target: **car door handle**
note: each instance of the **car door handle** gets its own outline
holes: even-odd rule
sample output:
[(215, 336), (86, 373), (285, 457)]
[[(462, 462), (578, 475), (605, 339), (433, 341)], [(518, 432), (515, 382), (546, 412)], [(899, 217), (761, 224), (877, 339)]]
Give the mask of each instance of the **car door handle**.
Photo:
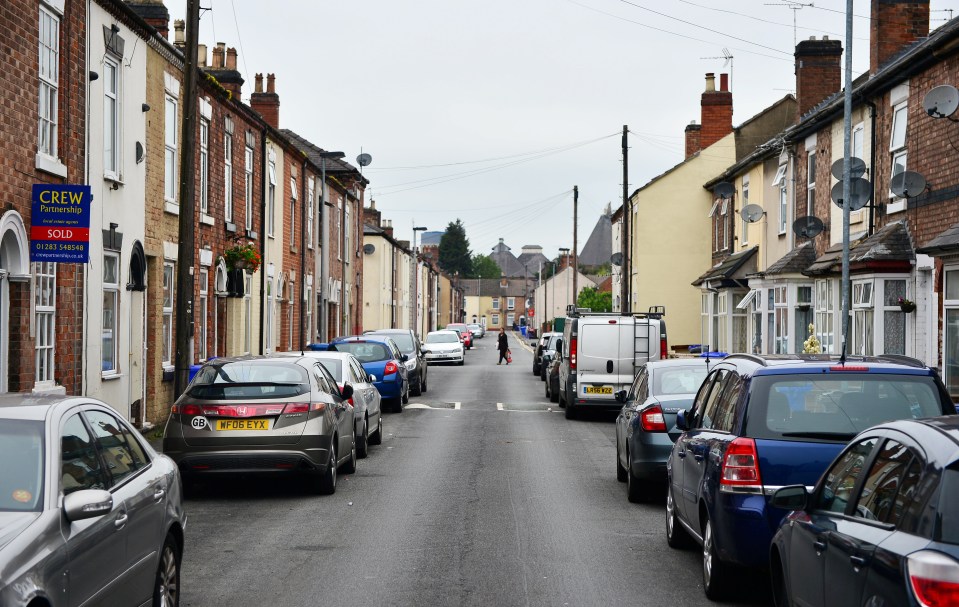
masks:
[(821, 553), (826, 550), (827, 545), (824, 541), (818, 540), (816, 541), (815, 541), (813, 545), (817, 553)]
[(681, 458), (685, 458), (686, 456), (686, 454), (685, 449), (681, 449), (677, 450), (677, 456)]
[(704, 454), (699, 452), (693, 451), (693, 455), (694, 459), (698, 462), (700, 462), (704, 460)]
[(859, 556), (850, 556), (849, 559), (854, 568), (858, 569), (864, 567), (867, 561), (866, 558)]
[(157, 488), (159, 489), (156, 489), (153, 495), (153, 499), (158, 502), (161, 501), (165, 494), (165, 490), (161, 488)]
[(115, 519), (114, 524), (117, 529), (123, 528), (127, 522), (129, 517), (126, 512), (123, 512)]

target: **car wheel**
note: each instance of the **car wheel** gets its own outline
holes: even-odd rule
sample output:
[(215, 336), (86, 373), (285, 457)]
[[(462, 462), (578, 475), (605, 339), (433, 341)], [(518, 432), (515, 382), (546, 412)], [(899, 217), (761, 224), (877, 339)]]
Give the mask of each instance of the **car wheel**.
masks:
[(546, 382), (547, 380), (547, 374), (546, 372), (547, 370), (545, 366), (541, 366), (540, 372), (539, 377), (540, 375), (540, 380)]
[(379, 415), (377, 427), (373, 434), (369, 438), (369, 445), (378, 445), (382, 444), (383, 432), (383, 426), (382, 415)]
[(154, 607), (175, 607), (179, 606), (180, 586), (180, 555), (176, 541), (172, 535), (167, 535), (162, 548), (156, 575), (152, 603)]
[(774, 551), (770, 565), (771, 570), (770, 572), (773, 602), (776, 607), (790, 607), (790, 603), (785, 581), (785, 568), (779, 555), (778, 551)]
[(715, 544), (715, 538), (711, 521), (707, 514), (703, 538), (703, 585), (706, 596), (711, 600), (721, 600), (726, 596), (730, 574), (730, 567), (720, 560)]
[(403, 413), (403, 406), (402, 397), (396, 397), (392, 402), (392, 408), (395, 413)]
[(410, 387), (410, 390), (413, 396), (419, 396), (422, 392), (421, 384), (421, 380), (419, 379), (418, 378), (416, 385)]
[(349, 459), (341, 466), (343, 473), (351, 474), (356, 472), (357, 462), (357, 447), (355, 437), (352, 442)]
[(326, 470), (323, 472), (315, 485), (316, 491), (321, 494), (328, 495), (335, 493), (337, 477), (337, 464), (335, 443), (339, 439), (334, 435), (331, 442), (329, 463)]
[(427, 392), (427, 383), (425, 373), (422, 373), (420, 377), (420, 392), (421, 394)]
[[(629, 503), (642, 503), (648, 498), (648, 484), (637, 478), (630, 467), (626, 469), (627, 495)], [(627, 459), (628, 462), (628, 454)]]
[(671, 548), (678, 549), (683, 549), (689, 547), (690, 543), (690, 538), (686, 531), (681, 525), (676, 514), (676, 504), (673, 498), (673, 493), (671, 485), (667, 490), (666, 511), (666, 535), (667, 543)]
[[(558, 402), (559, 398), (558, 392), (554, 390), (550, 389), (550, 400), (553, 402)], [(547, 381), (547, 385), (549, 385), (549, 381)]]
[(356, 453), (358, 458), (366, 458), (368, 454), (368, 419), (365, 418), (363, 423), (362, 430), (356, 437)]
[[(627, 471), (625, 467), (621, 464), (619, 455), (620, 453), (620, 444), (617, 439), (616, 454), (616, 473), (617, 481), (622, 482), (626, 482), (627, 478)], [(627, 462), (628, 460), (628, 452), (627, 454)]]
[(409, 402), (409, 395), (410, 389), (408, 383), (405, 387), (405, 389), (402, 394), (402, 404), (408, 404)]
[(550, 389), (549, 382), (546, 382), (545, 389), (545, 396), (547, 399), (552, 400), (550, 392)]
[(539, 369), (539, 365), (538, 365), (534, 362), (532, 369), (532, 374), (535, 375), (539, 375), (540, 371)]
[(558, 384), (557, 388), (552, 390), (553, 394), (555, 397), (560, 408), (565, 408), (565, 400), (564, 400), (561, 387)]
[(459, 361), (458, 364), (459, 366), (463, 366), (465, 363), (465, 357)]

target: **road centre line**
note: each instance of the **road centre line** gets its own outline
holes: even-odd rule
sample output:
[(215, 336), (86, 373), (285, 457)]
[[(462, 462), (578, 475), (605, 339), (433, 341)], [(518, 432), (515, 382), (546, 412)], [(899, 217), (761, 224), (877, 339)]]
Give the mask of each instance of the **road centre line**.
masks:
[(496, 403), (496, 407), (498, 411), (500, 411), (504, 410), (503, 403), (499, 402), (501, 403)]
[(459, 410), (461, 407), (461, 402), (454, 402), (454, 410)]

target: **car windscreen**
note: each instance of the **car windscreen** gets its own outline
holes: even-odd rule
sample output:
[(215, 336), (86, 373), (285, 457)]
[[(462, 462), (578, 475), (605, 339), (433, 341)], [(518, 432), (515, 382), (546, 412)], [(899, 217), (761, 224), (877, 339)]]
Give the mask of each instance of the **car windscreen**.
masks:
[(286, 398), (307, 393), (311, 390), (310, 380), (307, 370), (297, 364), (290, 362), (255, 360), (248, 360), (203, 366), (197, 373), (187, 392), (189, 396), (201, 399), (213, 400)]
[(362, 363), (372, 362), (391, 359), (392, 355), (389, 349), (385, 344), (374, 342), (342, 342), (334, 344), (334, 347), (337, 351), (350, 353)]
[(0, 460), (4, 464), (3, 481), (4, 490), (0, 492), (0, 511), (40, 511), (42, 507), (42, 499), (44, 459), (43, 421), (9, 420), (0, 420)]
[(697, 392), (709, 369), (704, 362), (697, 365), (683, 366), (672, 366), (653, 370), (651, 374), (653, 384), (650, 393), (656, 395), (692, 394)]
[(426, 343), (430, 344), (441, 343), (459, 343), (459, 339), (456, 334), (446, 333), (438, 333), (434, 334), (428, 334), (426, 339)]
[(752, 379), (747, 414), (747, 435), (756, 438), (788, 440), (818, 440), (844, 442), (868, 427), (893, 420), (925, 418), (942, 415), (944, 410), (939, 389), (933, 377), (926, 376), (862, 373), (821, 373), (757, 376)]
[(337, 359), (320, 359), (320, 362), (325, 369), (330, 373), (337, 382), (343, 382), (343, 370), (344, 368), (341, 360)]
[(413, 339), (411, 335), (406, 333), (400, 333), (396, 334), (392, 333), (388, 335), (397, 345), (401, 352), (406, 353), (411, 353), (415, 351)]

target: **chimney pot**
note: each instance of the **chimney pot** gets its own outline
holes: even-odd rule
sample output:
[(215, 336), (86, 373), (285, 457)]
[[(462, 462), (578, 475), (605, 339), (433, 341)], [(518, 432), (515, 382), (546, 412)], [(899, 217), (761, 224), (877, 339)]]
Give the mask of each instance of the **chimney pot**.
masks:
[(715, 91), (715, 78), (714, 73), (706, 73), (705, 79), (706, 83), (705, 92), (711, 92)]
[(275, 74), (271, 73), (267, 75), (267, 93), (275, 94)]
[(720, 75), (720, 91), (725, 92), (729, 90), (729, 76), (726, 72)]
[(185, 20), (174, 20), (174, 42), (175, 46), (180, 47), (185, 46)]
[(263, 93), (263, 76), (260, 72), (255, 75), (255, 84), (254, 93)]
[(207, 46), (204, 44), (198, 44), (198, 65), (201, 67), (207, 67), (208, 56), (207, 53)]
[(222, 43), (218, 43), (213, 50), (213, 60), (212, 69), (222, 69), (224, 65), (224, 50), (222, 46)]
[(237, 64), (237, 52), (236, 48), (232, 47), (227, 50), (226, 68), (230, 70), (236, 70)]

